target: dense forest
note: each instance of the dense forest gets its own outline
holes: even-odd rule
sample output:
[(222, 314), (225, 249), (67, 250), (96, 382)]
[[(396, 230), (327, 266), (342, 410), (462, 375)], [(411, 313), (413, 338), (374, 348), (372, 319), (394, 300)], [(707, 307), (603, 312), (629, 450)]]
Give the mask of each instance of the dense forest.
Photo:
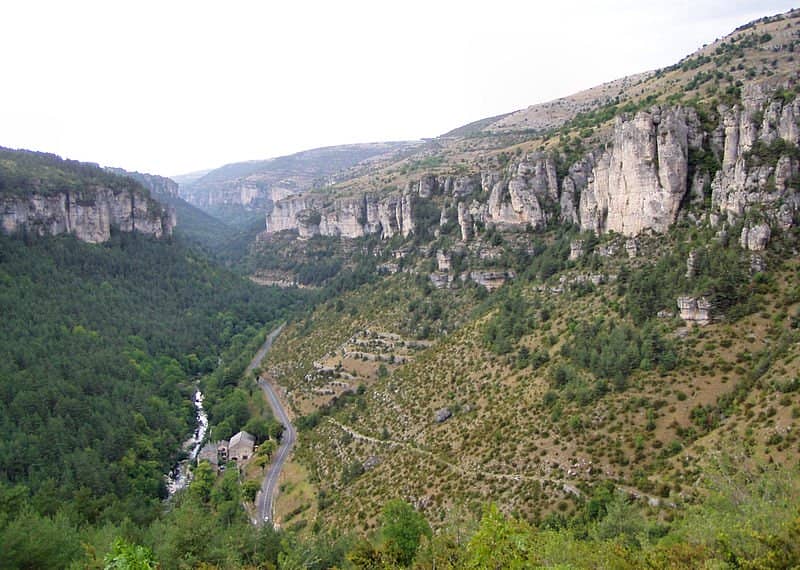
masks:
[(26, 194), (32, 192), (43, 194), (53, 194), (68, 191), (88, 190), (94, 187), (102, 186), (115, 190), (135, 190), (147, 194), (146, 190), (137, 182), (129, 178), (111, 173), (94, 164), (65, 159), (53, 154), (23, 150), (16, 150), (0, 147), (0, 192), (14, 194)]
[[(602, 485), (580, 500), (581, 509), (569, 518), (557, 512), (536, 527), (519, 516), (504, 514), (494, 505), (486, 505), (477, 518), (455, 507), (443, 528), (434, 533), (424, 514), (402, 498), (387, 499), (378, 517), (377, 530), (364, 537), (345, 529), (315, 528), (301, 537), (290, 531), (252, 526), (241, 508), (242, 492), (233, 469), (216, 479), (207, 463), (198, 467), (193, 483), (162, 516), (149, 525), (138, 525), (127, 519), (92, 525), (78, 522), (62, 510), (53, 515), (38, 514), (36, 506), (13, 488), (4, 488), (0, 501), (6, 514), (0, 520), (0, 547), (3, 553), (1, 568), (102, 568), (123, 569), (256, 568), (288, 570), (337, 568), (387, 570), (409, 569), (456, 569), (601, 568), (605, 569), (794, 568), (800, 563), (800, 518), (795, 507), (800, 499), (800, 473), (795, 469), (754, 462), (741, 449), (732, 454), (721, 454), (706, 470), (704, 480), (710, 491), (702, 503), (678, 509), (660, 518), (648, 514), (647, 509), (614, 490), (613, 485)], [(20, 513), (13, 521), (6, 518), (12, 509)]]
[[(166, 493), (163, 479), (194, 422), (191, 400), (195, 380), (214, 371), (231, 374), (236, 349), (252, 356), (251, 343), (268, 324), (276, 322), (299, 300), (298, 293), (259, 287), (215, 265), (178, 243), (158, 241), (122, 232), (103, 245), (86, 245), (69, 236), (22, 241), (0, 236), (0, 310), (4, 321), (0, 333), (0, 427), (4, 435), (0, 444), (0, 488), (6, 500), (0, 501), (0, 527), (18, 512), (8, 497), (24, 501), (37, 515), (62, 515), (77, 524), (127, 520), (143, 525), (158, 516)], [(224, 419), (224, 400), (234, 387), (213, 389), (209, 404)]]

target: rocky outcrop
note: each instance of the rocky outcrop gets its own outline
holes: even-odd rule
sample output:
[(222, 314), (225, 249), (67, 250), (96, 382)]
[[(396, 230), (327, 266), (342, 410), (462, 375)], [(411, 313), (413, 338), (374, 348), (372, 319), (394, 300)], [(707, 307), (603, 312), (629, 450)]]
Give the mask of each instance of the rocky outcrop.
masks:
[(711, 304), (708, 298), (704, 297), (698, 297), (682, 296), (677, 298), (677, 306), (679, 310), (679, 317), (689, 324), (696, 324), (702, 326), (710, 324), (712, 320), (711, 309)]
[(438, 250), (436, 254), (437, 263), (438, 271), (446, 272), (452, 270), (452, 256), (448, 253), (442, 250)]
[(444, 289), (449, 288), (454, 280), (453, 276), (446, 272), (438, 271), (429, 274), (429, 278), (432, 284), (438, 289)]
[(473, 223), (472, 217), (470, 213), (469, 208), (466, 203), (460, 201), (457, 208), (458, 222), (462, 240), (466, 241), (470, 239), (472, 235)]
[[(301, 236), (322, 235), (350, 237), (377, 234), (386, 239), (398, 234), (407, 236), (415, 231), (415, 213), (431, 208), (415, 208), (415, 202), (434, 201), (441, 212), (438, 218), (440, 232), (456, 217), (463, 242), (472, 239), (484, 227), (496, 227), (504, 230), (542, 228), (555, 219), (601, 234), (613, 231), (631, 238), (646, 232), (663, 233), (677, 220), (682, 204), (693, 205), (686, 219), (700, 224), (705, 219), (724, 228), (756, 205), (774, 230), (791, 228), (800, 206), (797, 183), (800, 178), (800, 160), (795, 146), (781, 147), (777, 143), (796, 145), (800, 136), (800, 102), (773, 97), (781, 84), (751, 83), (744, 88), (740, 105), (719, 108), (719, 125), (711, 128), (701, 123), (694, 108), (661, 106), (616, 117), (611, 138), (606, 146), (588, 153), (568, 167), (559, 181), (556, 156), (538, 151), (511, 158), (503, 165), (493, 158), (479, 173), (464, 175), (425, 174), (404, 184), (402, 193), (378, 198), (368, 193), (362, 198), (332, 200), (316, 193), (280, 199), (267, 219), (267, 231), (296, 230)], [(636, 256), (639, 248), (632, 241), (626, 249), (629, 256)], [(718, 161), (719, 171), (710, 171)], [(696, 210), (707, 208), (701, 216)]]
[(29, 232), (38, 235), (56, 235), (64, 233), (72, 233), (80, 240), (92, 243), (104, 242), (110, 238), (112, 226), (124, 232), (136, 231), (159, 238), (171, 234), (175, 224), (175, 215), (144, 194), (133, 190), (112, 190), (105, 187), (91, 190), (62, 192), (45, 195), (34, 193), (23, 195), (5, 195), (0, 197), (0, 227), (4, 233)]
[(750, 273), (753, 274), (766, 271), (767, 267), (766, 260), (760, 255), (756, 253), (752, 253), (750, 257)]
[(721, 147), (722, 167), (715, 175), (711, 184), (711, 204), (714, 211), (730, 221), (742, 216), (750, 208), (757, 206), (783, 227), (791, 226), (793, 214), (800, 208), (796, 182), (800, 169), (797, 160), (788, 155), (779, 156), (774, 163), (771, 157), (761, 155), (764, 149), (777, 148), (774, 143), (780, 139), (790, 145), (797, 145), (800, 140), (800, 130), (797, 123), (800, 118), (800, 103), (798, 99), (785, 103), (772, 99), (772, 94), (778, 86), (764, 83), (752, 83), (743, 87), (741, 104), (732, 107), (720, 106), (718, 110), (721, 116)]
[(295, 230), (300, 231), (301, 226), (306, 227), (298, 217), (302, 212), (305, 218), (316, 211), (317, 204), (313, 200), (302, 198), (284, 200), (277, 204), (271, 213), (267, 216), (266, 225), (267, 232), (275, 233), (287, 230)]
[(583, 256), (585, 252), (584, 244), (584, 240), (573, 240), (570, 244), (569, 260), (572, 261), (576, 260)]
[(632, 259), (637, 257), (639, 253), (639, 241), (635, 238), (631, 238), (625, 241), (625, 248), (628, 258)]
[(492, 291), (504, 285), (507, 281), (516, 277), (515, 272), (511, 271), (495, 270), (471, 271), (466, 277), (490, 291)]
[(435, 413), (434, 418), (435, 423), (442, 423), (446, 421), (452, 417), (452, 411), (448, 408), (442, 408)]
[(751, 226), (745, 226), (742, 230), (740, 238), (740, 244), (742, 248), (751, 251), (761, 251), (765, 250), (769, 242), (771, 235), (771, 231), (769, 225), (763, 223)]
[(685, 274), (688, 279), (692, 279), (696, 276), (698, 267), (698, 252), (695, 250), (691, 250), (687, 256), (686, 265), (686, 272)]
[(551, 156), (540, 153), (534, 153), (526, 156), (518, 162), (510, 164), (506, 177), (497, 172), (485, 173), (482, 177), (483, 190), (489, 192), (489, 196), (486, 223), (501, 226), (512, 226), (542, 228), (548, 221), (544, 205), (547, 201), (558, 203), (559, 198), (558, 185), (554, 160)]
[(696, 113), (680, 107), (662, 108), (657, 106), (648, 111), (639, 112), (632, 118), (618, 117), (614, 126), (613, 147), (598, 157), (580, 199), (579, 216), (582, 229), (603, 233), (613, 231), (629, 236), (637, 235), (647, 230), (663, 233), (675, 220), (682, 200), (687, 190), (688, 158), (690, 131), (698, 130)]
[(307, 238), (316, 235), (353, 238), (376, 234), (387, 240), (399, 232), (406, 238), (414, 231), (415, 223), (413, 212), (413, 194), (405, 193), (399, 196), (391, 196), (381, 200), (370, 194), (357, 198), (337, 200), (330, 202), (319, 196), (306, 195), (297, 197), (290, 197), (277, 202), (266, 218), (266, 231), (272, 233), (289, 230), (297, 231), (300, 237)]
[(561, 221), (566, 223), (575, 224), (580, 224), (580, 218), (578, 210), (580, 198), (583, 191), (587, 188), (591, 175), (595, 160), (594, 154), (590, 153), (580, 160), (571, 165), (567, 174), (561, 182), (561, 192), (560, 201)]
[(469, 176), (437, 175), (427, 174), (421, 177), (418, 181), (409, 181), (406, 186), (406, 193), (416, 195), (423, 199), (428, 199), (435, 195), (442, 195), (462, 198), (472, 193), (481, 187), (481, 183), (477, 176)]
[(455, 197), (463, 197), (473, 193), (476, 189), (480, 187), (480, 182), (473, 177), (469, 176), (460, 176), (458, 177), (447, 177), (445, 184), (445, 193), (448, 193)]

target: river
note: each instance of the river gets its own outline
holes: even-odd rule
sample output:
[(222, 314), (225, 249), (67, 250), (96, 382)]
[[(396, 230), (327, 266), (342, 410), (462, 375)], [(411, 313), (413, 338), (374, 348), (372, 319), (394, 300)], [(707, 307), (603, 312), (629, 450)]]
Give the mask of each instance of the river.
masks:
[(196, 459), (199, 452), (208, 429), (208, 417), (203, 405), (203, 393), (198, 389), (194, 394), (193, 399), (193, 403), (195, 407), (197, 426), (192, 436), (185, 441), (182, 446), (183, 450), (188, 452), (187, 458), (177, 463), (166, 477), (167, 490), (171, 498), (176, 492), (185, 488), (191, 480), (191, 476), (190, 466)]

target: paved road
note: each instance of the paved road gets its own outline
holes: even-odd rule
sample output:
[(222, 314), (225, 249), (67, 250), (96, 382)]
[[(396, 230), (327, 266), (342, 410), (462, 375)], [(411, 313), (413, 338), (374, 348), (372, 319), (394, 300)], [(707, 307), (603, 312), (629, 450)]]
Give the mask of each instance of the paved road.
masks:
[[(256, 498), (256, 517), (255, 524), (260, 525), (267, 521), (274, 522), (274, 503), (277, 484), (283, 467), (296, 441), (296, 431), (280, 401), (275, 391), (269, 383), (260, 377), (257, 382), (263, 391), (275, 417), (284, 427), (281, 443), (274, 455)], [(266, 338), (265, 343), (258, 352), (248, 368), (248, 372), (256, 368), (268, 351), (275, 339), (283, 329), (283, 324)]]
[(285, 326), (285, 322), (270, 333), (265, 340), (265, 342), (258, 351), (246, 369), (245, 373), (249, 373), (261, 364), (261, 362), (271, 347), (274, 341), (281, 332)]

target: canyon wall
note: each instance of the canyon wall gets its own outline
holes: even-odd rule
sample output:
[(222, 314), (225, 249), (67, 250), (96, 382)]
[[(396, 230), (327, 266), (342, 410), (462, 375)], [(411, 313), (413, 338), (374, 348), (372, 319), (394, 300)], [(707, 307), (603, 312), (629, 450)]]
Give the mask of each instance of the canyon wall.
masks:
[(90, 191), (69, 191), (45, 194), (5, 195), (0, 196), (0, 229), (7, 234), (29, 232), (38, 235), (54, 235), (71, 232), (80, 240), (92, 243), (104, 242), (110, 238), (112, 227), (117, 227), (120, 231), (129, 232), (135, 231), (159, 238), (171, 234), (176, 222), (174, 214), (144, 194), (131, 190), (113, 190), (106, 188), (97, 188)]
[(680, 106), (657, 106), (616, 117), (608, 144), (581, 157), (558, 174), (556, 154), (539, 152), (527, 153), (469, 175), (452, 176), (427, 174), (407, 184), (401, 193), (386, 197), (369, 194), (347, 199), (312, 193), (278, 200), (266, 223), (267, 232), (294, 230), (304, 237), (315, 235), (357, 237), (376, 233), (387, 239), (398, 233), (408, 237), (416, 229), (418, 204), (433, 199), (441, 210), (440, 225), (445, 226), (450, 220), (457, 221), (462, 240), (471, 239), (483, 226), (504, 229), (540, 229), (552, 221), (571, 223), (599, 234), (613, 232), (632, 237), (645, 232), (662, 233), (675, 223), (684, 205), (701, 205), (703, 215), (712, 224), (730, 224), (753, 211), (765, 222), (784, 228), (790, 227), (800, 206), (798, 187), (800, 160), (796, 146), (800, 137), (800, 100), (785, 101), (776, 95), (783, 86), (764, 82), (745, 85), (739, 105), (717, 108), (718, 124), (702, 123), (695, 108)]

